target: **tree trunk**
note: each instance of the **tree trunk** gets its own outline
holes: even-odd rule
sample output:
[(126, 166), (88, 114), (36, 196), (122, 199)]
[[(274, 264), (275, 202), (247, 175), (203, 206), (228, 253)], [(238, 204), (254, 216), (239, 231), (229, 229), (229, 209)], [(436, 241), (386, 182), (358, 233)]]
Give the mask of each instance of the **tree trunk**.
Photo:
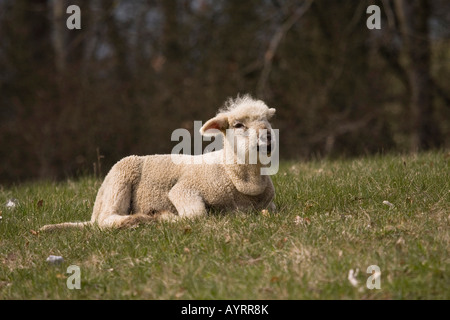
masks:
[(128, 67), (127, 54), (127, 44), (126, 40), (122, 34), (120, 26), (119, 27), (118, 22), (114, 15), (115, 3), (109, 0), (102, 0), (102, 7), (106, 15), (105, 20), (107, 31), (107, 36), (111, 46), (114, 50), (115, 57), (116, 59), (115, 64), (118, 77), (124, 82), (127, 82), (130, 77), (130, 71)]
[(177, 7), (177, 1), (173, 0), (165, 0), (162, 4), (163, 8), (163, 12), (165, 20), (163, 28), (163, 52), (165, 56), (169, 63), (173, 63), (179, 60), (182, 53), (180, 46), (179, 39), (179, 29)]
[(428, 33), (428, 21), (430, 10), (428, 0), (395, 0), (395, 7), (396, 9), (403, 41), (403, 48), (406, 59), (406, 72), (411, 95), (409, 103), (410, 127), (410, 150), (415, 152), (421, 149), (427, 149), (438, 146), (440, 142), (440, 136), (438, 127), (433, 118), (433, 108), (432, 85), (430, 73), (430, 49)]
[(53, 25), (53, 44), (55, 55), (55, 66), (59, 74), (63, 73), (66, 67), (66, 45), (65, 32), (66, 24), (64, 20), (65, 12), (67, 6), (64, 0), (60, 0), (58, 1), (53, 1), (52, 7), (53, 17), (52, 23)]

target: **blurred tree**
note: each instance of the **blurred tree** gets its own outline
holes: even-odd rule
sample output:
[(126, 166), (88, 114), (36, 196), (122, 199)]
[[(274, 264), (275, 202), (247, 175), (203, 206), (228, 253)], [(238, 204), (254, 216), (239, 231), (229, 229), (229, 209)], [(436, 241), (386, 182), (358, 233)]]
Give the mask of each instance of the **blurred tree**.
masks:
[(429, 33), (430, 5), (428, 0), (395, 0), (395, 6), (400, 28), (406, 60), (405, 67), (409, 89), (411, 95), (409, 103), (410, 125), (410, 149), (413, 151), (441, 146), (441, 135), (439, 127), (434, 118), (433, 97), (432, 82), (430, 73), (431, 57), (431, 53)]

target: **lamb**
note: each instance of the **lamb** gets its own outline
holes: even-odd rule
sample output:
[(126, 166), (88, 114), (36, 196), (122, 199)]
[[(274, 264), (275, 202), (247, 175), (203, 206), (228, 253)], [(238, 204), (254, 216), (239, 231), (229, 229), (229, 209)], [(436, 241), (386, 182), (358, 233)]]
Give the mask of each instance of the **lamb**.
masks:
[[(172, 220), (205, 216), (209, 210), (229, 211), (254, 209), (259, 210), (265, 209), (276, 210), (273, 201), (275, 190), (269, 175), (262, 175), (261, 170), (265, 165), (261, 163), (258, 154), (256, 162), (249, 161), (251, 152), (265, 148), (269, 154), (273, 150), (275, 142), (271, 134), (272, 128), (269, 122), (276, 110), (267, 106), (263, 101), (253, 99), (250, 95), (244, 95), (227, 101), (215, 117), (207, 121), (200, 130), (201, 135), (207, 136), (223, 134), (223, 146), (221, 150), (193, 156), (178, 154), (139, 156), (131, 156), (124, 158), (114, 165), (105, 178), (96, 197), (91, 220), (86, 222), (64, 223), (44, 226), (40, 230), (51, 230), (69, 227), (83, 227), (89, 225), (96, 225), (101, 228), (117, 228), (133, 226), (143, 222), (158, 220)], [(238, 157), (243, 154), (244, 160)]]

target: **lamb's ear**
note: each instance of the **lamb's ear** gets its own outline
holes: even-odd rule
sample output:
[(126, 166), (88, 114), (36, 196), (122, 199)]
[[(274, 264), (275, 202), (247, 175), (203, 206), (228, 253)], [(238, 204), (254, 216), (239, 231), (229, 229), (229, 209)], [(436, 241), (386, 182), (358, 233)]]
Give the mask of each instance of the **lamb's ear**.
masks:
[(275, 115), (276, 109), (274, 108), (270, 108), (267, 112), (267, 119), (269, 120)]
[(223, 134), (228, 127), (228, 118), (224, 115), (219, 115), (207, 121), (200, 130), (201, 135), (208, 136), (214, 136), (220, 133), (221, 131)]

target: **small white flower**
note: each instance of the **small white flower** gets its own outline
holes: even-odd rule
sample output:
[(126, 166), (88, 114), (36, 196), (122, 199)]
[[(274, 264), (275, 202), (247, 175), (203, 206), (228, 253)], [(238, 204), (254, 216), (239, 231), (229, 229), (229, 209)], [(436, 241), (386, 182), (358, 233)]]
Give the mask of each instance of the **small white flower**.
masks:
[(357, 287), (358, 285), (358, 279), (357, 281), (356, 277), (359, 271), (358, 267), (355, 271), (352, 269), (350, 269), (348, 275), (348, 279), (352, 286)]
[(15, 199), (9, 199), (5, 206), (9, 209), (13, 209), (15, 208), (17, 204), (17, 200)]
[(394, 207), (394, 204), (390, 203), (391, 202), (384, 200), (386, 201), (381, 202), (386, 205), (387, 205), (392, 208)]

